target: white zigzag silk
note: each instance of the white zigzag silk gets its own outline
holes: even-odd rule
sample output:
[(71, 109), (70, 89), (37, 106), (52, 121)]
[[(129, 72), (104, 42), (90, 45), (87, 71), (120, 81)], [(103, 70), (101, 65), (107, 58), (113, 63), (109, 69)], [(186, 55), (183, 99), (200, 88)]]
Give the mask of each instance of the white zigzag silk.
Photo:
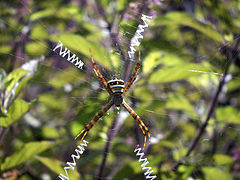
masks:
[(69, 169), (75, 170), (73, 169), (77, 166), (76, 165), (75, 157), (77, 160), (80, 159), (80, 155), (83, 154), (84, 150), (85, 152), (85, 148), (83, 146), (87, 147), (87, 143), (88, 143), (87, 141), (83, 140), (83, 144), (82, 142), (79, 146), (76, 147), (79, 149), (75, 149), (76, 155), (73, 154), (71, 155), (73, 162), (69, 162), (65, 163), (69, 166), (64, 167), (64, 169), (66, 176), (65, 176), (62, 174), (61, 174), (57, 177), (63, 180), (69, 180), (68, 174), (67, 171)]
[(71, 56), (70, 49), (69, 51), (66, 47), (63, 52), (63, 45), (61, 41), (59, 41), (57, 45), (57, 46), (52, 50), (56, 52), (57, 49), (60, 48), (59, 52), (57, 53), (64, 58), (67, 54), (67, 61), (68, 61), (76, 66), (77, 68), (82, 70), (83, 68), (84, 63), (74, 54)]
[(137, 161), (142, 162), (141, 166), (143, 171), (146, 171), (144, 174), (146, 178), (146, 179), (150, 179), (152, 180), (156, 178), (158, 177), (156, 175), (152, 176), (150, 176), (153, 172), (153, 171), (151, 167), (147, 167), (145, 166), (149, 163), (147, 159), (148, 158), (142, 158), (144, 157), (144, 153), (142, 151), (141, 153), (141, 148), (137, 148), (140, 146), (138, 145), (134, 151), (134, 152), (138, 152), (136, 154), (136, 156), (139, 156), (139, 160)]
[(140, 34), (144, 32), (144, 28), (148, 27), (147, 21), (148, 22), (150, 22), (150, 19), (152, 19), (152, 16), (147, 16), (143, 14), (142, 13), (142, 17), (141, 18), (144, 23), (144, 25), (139, 25), (136, 32), (131, 40), (130, 49), (128, 52), (128, 55), (130, 59), (133, 58), (135, 51), (136, 53), (136, 48), (135, 50), (134, 46), (139, 46), (140, 44), (139, 39), (143, 39), (143, 35), (142, 34)]

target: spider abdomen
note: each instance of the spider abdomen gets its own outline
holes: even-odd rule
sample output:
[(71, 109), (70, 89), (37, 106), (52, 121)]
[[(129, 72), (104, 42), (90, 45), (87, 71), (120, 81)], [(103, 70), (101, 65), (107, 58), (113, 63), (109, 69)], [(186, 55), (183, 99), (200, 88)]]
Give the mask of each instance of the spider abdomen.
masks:
[(118, 96), (113, 96), (112, 100), (114, 105), (116, 106), (120, 106), (121, 105), (123, 101), (123, 97), (120, 95)]
[(123, 93), (124, 92), (125, 84), (124, 86), (124, 81), (119, 79), (116, 79), (108, 81), (108, 86), (112, 92), (114, 96), (115, 95), (119, 95)]

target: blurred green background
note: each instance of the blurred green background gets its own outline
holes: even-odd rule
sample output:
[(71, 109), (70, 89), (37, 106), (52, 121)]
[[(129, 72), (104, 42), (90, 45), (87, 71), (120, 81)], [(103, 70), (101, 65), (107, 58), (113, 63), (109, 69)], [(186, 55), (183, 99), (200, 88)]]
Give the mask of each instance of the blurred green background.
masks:
[[(157, 179), (169, 180), (174, 179), (190, 180), (195, 179), (217, 180), (240, 179), (240, 77), (239, 72), (240, 62), (237, 49), (240, 21), (240, 0), (205, 0), (199, 1), (161, 0), (119, 0), (115, 1), (105, 0), (56, 0), (46, 1), (34, 0), (7, 1), (1, 0), (0, 5), (0, 107), (0, 179), (40, 179), (44, 180), (56, 179), (59, 173), (65, 174), (63, 169), (67, 162), (72, 162), (71, 154), (74, 154), (79, 141), (74, 141), (74, 137), (84, 128), (110, 99), (106, 91), (99, 82), (93, 70), (89, 50), (91, 48), (95, 60), (100, 71), (107, 81), (115, 77), (128, 81), (136, 65), (139, 53), (135, 52), (135, 60), (131, 61), (127, 55), (130, 43), (138, 25), (143, 23), (141, 19), (141, 13), (153, 17), (145, 31), (140, 47), (141, 53), (141, 64), (137, 79), (125, 97), (126, 101), (141, 118), (151, 132), (151, 145), (146, 148), (146, 155)], [(121, 108), (121, 112), (113, 108), (91, 129), (85, 139), (89, 142), (87, 149), (77, 162), (76, 169), (68, 171), (71, 180), (78, 179), (88, 180), (97, 179), (145, 179), (142, 169), (134, 150), (137, 144), (143, 145), (143, 135), (134, 119)], [(60, 40), (73, 54), (76, 54), (85, 64), (84, 70), (80, 70), (52, 50)], [(212, 114), (193, 150), (186, 155), (201, 126), (206, 120), (212, 100), (223, 78), (225, 79)]]

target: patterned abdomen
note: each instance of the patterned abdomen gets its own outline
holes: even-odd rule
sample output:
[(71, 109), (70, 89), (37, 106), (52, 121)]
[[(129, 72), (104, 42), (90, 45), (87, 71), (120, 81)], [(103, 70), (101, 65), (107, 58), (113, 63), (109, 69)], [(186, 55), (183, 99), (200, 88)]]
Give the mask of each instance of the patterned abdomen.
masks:
[(107, 83), (113, 94), (122, 94), (124, 90), (125, 87), (124, 82), (124, 81), (119, 79), (116, 79), (108, 81), (108, 83)]

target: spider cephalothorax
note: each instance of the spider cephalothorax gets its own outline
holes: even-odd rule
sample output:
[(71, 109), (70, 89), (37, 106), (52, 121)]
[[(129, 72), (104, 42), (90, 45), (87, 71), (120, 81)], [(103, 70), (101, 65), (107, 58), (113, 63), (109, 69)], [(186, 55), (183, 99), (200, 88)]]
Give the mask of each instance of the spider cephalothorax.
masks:
[(118, 107), (121, 105), (127, 110), (132, 117), (136, 120), (138, 124), (141, 129), (144, 136), (144, 141), (143, 150), (144, 150), (146, 143), (147, 135), (148, 133), (149, 143), (150, 145), (150, 133), (148, 129), (144, 124), (140, 118), (128, 104), (124, 101), (123, 97), (124, 95), (132, 85), (136, 78), (138, 70), (140, 66), (140, 48), (139, 51), (139, 57), (137, 65), (133, 74), (125, 87), (125, 85), (124, 81), (119, 79), (114, 79), (107, 82), (105, 80), (98, 69), (95, 63), (91, 52), (91, 57), (94, 68), (94, 70), (99, 80), (108, 92), (109, 94), (112, 98), (109, 103), (105, 105), (101, 111), (97, 114), (91, 122), (87, 124), (83, 130), (77, 135), (75, 139), (77, 139), (82, 133), (83, 135), (81, 141), (82, 141), (88, 132), (99, 119), (114, 105)]

